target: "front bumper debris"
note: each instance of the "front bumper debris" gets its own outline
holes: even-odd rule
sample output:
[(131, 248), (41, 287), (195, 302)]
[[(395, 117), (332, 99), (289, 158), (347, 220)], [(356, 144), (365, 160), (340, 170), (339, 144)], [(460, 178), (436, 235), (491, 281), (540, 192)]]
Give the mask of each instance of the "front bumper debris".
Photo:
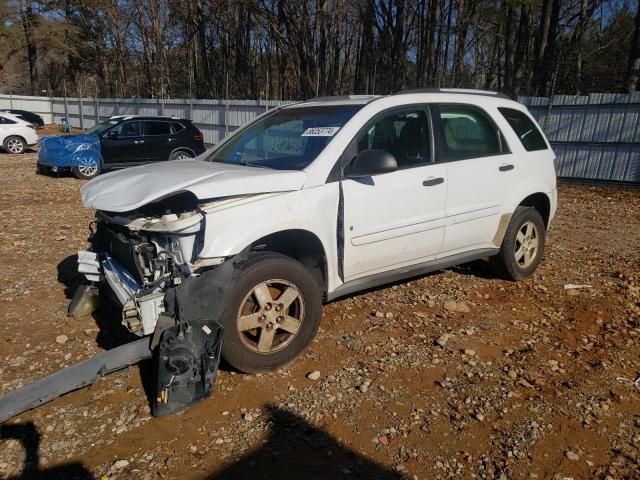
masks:
[[(78, 288), (84, 291), (76, 293), (78, 300), (71, 303), (69, 313), (75, 316), (86, 313), (90, 313), (88, 295), (98, 296), (94, 285), (102, 280), (106, 283), (122, 308), (122, 324), (131, 332), (141, 336), (149, 335), (154, 332), (159, 315), (164, 312), (164, 291), (145, 292), (133, 275), (108, 253), (98, 253), (87, 251), (79, 251), (78, 256), (78, 271), (84, 274), (93, 290), (86, 292), (88, 288), (85, 284)], [(96, 300), (90, 304), (95, 311)]]

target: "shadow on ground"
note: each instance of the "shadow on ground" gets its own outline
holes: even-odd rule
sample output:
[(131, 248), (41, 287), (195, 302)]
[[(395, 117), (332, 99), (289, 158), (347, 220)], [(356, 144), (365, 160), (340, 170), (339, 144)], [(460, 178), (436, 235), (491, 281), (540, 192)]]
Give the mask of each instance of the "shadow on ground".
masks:
[(20, 442), (25, 450), (25, 455), (21, 472), (16, 475), (8, 477), (8, 480), (29, 480), (33, 479), (70, 480), (87, 480), (95, 478), (81, 463), (74, 462), (47, 468), (40, 468), (39, 449), (41, 436), (34, 424), (28, 421), (27, 423), (0, 425), (0, 444), (10, 440), (16, 440)]
[(399, 473), (392, 471), (354, 451), (343, 446), (327, 432), (310, 424), (295, 414), (270, 404), (266, 409), (270, 422), (270, 434), (261, 447), (209, 476), (208, 480), (254, 480), (263, 479), (296, 480), (303, 479), (332, 480), (360, 478), (370, 480), (397, 480), (406, 478)]

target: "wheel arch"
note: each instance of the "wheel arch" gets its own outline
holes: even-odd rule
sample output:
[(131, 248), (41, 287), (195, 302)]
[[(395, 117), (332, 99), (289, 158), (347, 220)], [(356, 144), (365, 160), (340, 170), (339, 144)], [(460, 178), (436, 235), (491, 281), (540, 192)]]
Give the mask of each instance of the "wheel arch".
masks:
[(542, 192), (537, 192), (528, 196), (521, 201), (518, 206), (532, 207), (540, 214), (543, 220), (546, 229), (548, 229), (550, 221), (551, 209), (551, 200), (547, 194)]
[(181, 147), (177, 147), (172, 150), (171, 151), (168, 158), (169, 158), (175, 153), (180, 151), (184, 151), (189, 153), (195, 157), (197, 156), (193, 150), (187, 147), (179, 146)]
[(318, 284), (321, 289), (323, 297), (326, 297), (328, 285), (327, 256), (325, 248), (319, 237), (311, 231), (299, 228), (282, 230), (268, 234), (254, 241), (243, 250), (243, 252), (272, 252), (279, 253), (300, 262), (311, 274)]

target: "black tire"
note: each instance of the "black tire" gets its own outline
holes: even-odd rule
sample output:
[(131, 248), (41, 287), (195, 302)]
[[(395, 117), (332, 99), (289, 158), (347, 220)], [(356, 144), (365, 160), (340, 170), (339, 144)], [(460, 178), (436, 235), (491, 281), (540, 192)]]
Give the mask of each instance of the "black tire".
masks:
[(195, 158), (191, 152), (184, 150), (176, 150), (170, 154), (169, 160), (171, 161), (175, 160)]
[(3, 146), (5, 152), (11, 154), (21, 154), (25, 152), (27, 146), (25, 141), (22, 137), (16, 136), (10, 136), (4, 139)]
[[(526, 207), (518, 206), (515, 211), (506, 230), (499, 253), (490, 259), (491, 265), (496, 274), (502, 278), (509, 280), (520, 280), (530, 277), (534, 272), (543, 258), (546, 234), (546, 230), (544, 222), (539, 212), (531, 207)], [(526, 261), (521, 262), (516, 259), (516, 253), (522, 251), (517, 247), (521, 245), (518, 239), (518, 234), (527, 224), (531, 224), (535, 227), (533, 231), (537, 240), (537, 246), (535, 250), (535, 254), (531, 254), (530, 263)]]
[(86, 165), (77, 165), (72, 168), (72, 172), (76, 178), (85, 180), (89, 180), (94, 178), (101, 174), (101, 164), (94, 159), (88, 159), (87, 162), (91, 161), (96, 162), (91, 169)]
[[(272, 253), (260, 253), (252, 256), (239, 267), (241, 271), (229, 295), (220, 321), (225, 329), (222, 345), (222, 355), (228, 364), (242, 372), (253, 373), (274, 370), (281, 366), (290, 362), (300, 354), (316, 336), (320, 323), (322, 307), (321, 291), (317, 283), (307, 269), (300, 263), (283, 255)], [(258, 341), (265, 327), (244, 332), (239, 331), (238, 321), (241, 307), (245, 308), (258, 298), (254, 296), (254, 289), (264, 282), (268, 282), (276, 279), (288, 282), (299, 292), (302, 303), (302, 320), (296, 333), (291, 337), (287, 331), (276, 328), (274, 350), (268, 353), (258, 351), (249, 345), (254, 331), (256, 340), (255, 348), (258, 348)], [(252, 316), (263, 312), (262, 308), (255, 302)], [(284, 315), (293, 315), (290, 307), (286, 307)], [(277, 302), (284, 289), (273, 302)], [(299, 305), (297, 299), (292, 306)], [(274, 309), (269, 315), (276, 315)], [(281, 346), (275, 343), (279, 340)], [(281, 340), (291, 338), (285, 342)]]

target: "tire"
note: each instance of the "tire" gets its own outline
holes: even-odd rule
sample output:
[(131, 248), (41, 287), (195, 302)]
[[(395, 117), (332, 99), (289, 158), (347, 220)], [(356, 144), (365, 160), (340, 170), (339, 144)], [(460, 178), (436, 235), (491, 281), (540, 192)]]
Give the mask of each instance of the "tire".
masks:
[(82, 157), (77, 160), (78, 165), (72, 167), (72, 171), (75, 177), (81, 179), (85, 180), (89, 180), (98, 176), (101, 172), (101, 166), (99, 161), (92, 157)]
[[(490, 259), (491, 264), (495, 272), (502, 278), (509, 280), (520, 280), (530, 277), (534, 272), (542, 260), (544, 253), (546, 230), (544, 222), (538, 211), (531, 207), (518, 206), (515, 211), (506, 230), (499, 253)], [(522, 241), (527, 242), (523, 245)]]
[[(240, 267), (240, 272), (234, 286), (229, 295), (220, 320), (225, 330), (222, 345), (222, 356), (229, 365), (243, 372), (252, 373), (274, 370), (281, 366), (290, 362), (302, 352), (316, 336), (319, 326), (322, 308), (321, 291), (316, 281), (302, 264), (286, 256), (273, 253), (262, 253), (251, 256)], [(277, 303), (286, 292), (287, 298), (284, 302)], [(282, 303), (289, 304), (282, 309)]]
[(24, 139), (18, 136), (10, 136), (5, 139), (3, 143), (3, 147), (6, 153), (15, 154), (21, 154), (25, 152), (26, 148), (26, 143)]
[(177, 160), (182, 160), (194, 158), (193, 154), (187, 151), (183, 150), (178, 150), (171, 153), (169, 159), (170, 161)]

